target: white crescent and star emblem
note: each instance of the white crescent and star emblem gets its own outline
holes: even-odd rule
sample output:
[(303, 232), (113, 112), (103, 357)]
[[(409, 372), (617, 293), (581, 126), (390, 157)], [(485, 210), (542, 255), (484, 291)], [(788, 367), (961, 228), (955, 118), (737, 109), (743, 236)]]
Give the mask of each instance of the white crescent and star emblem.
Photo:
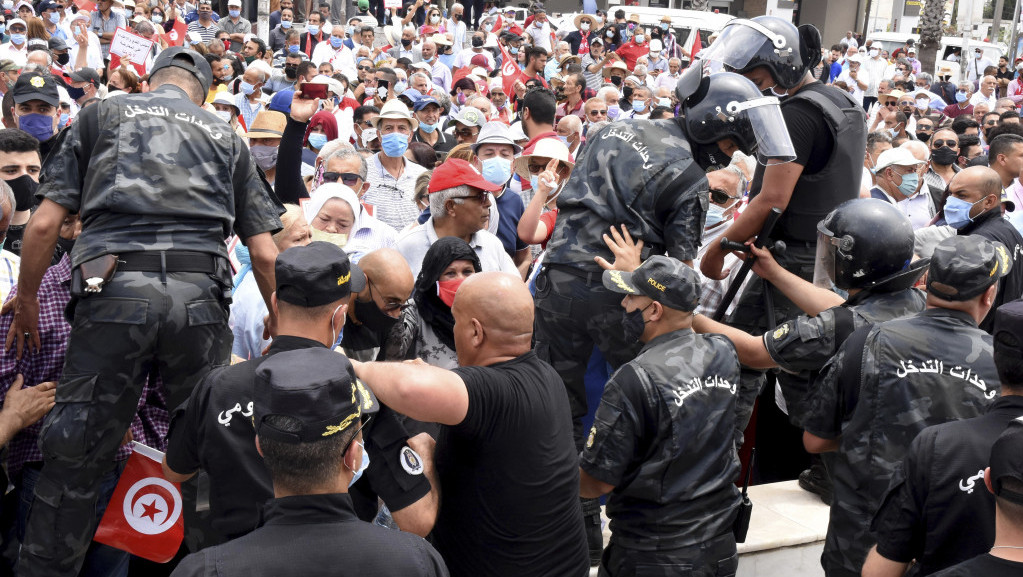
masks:
[(178, 35), (177, 30), (173, 29), (168, 33), (168, 37), (173, 41), (177, 41), (178, 39)]
[(181, 514), (182, 508), (182, 501), (180, 493), (174, 485), (164, 479), (155, 477), (148, 477), (135, 482), (126, 493), (123, 503), (123, 513), (127, 522), (135, 531), (147, 535), (155, 535), (163, 533), (174, 526)]

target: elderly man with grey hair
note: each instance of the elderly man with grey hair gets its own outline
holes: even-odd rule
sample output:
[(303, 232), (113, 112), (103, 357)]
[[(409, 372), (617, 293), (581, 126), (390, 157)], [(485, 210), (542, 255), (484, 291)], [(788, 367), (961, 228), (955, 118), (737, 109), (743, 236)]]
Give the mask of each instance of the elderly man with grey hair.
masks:
[(413, 63), (417, 63), (423, 61), (423, 56), (421, 47), (416, 42), (417, 35), (415, 27), (411, 25), (407, 25), (402, 28), (401, 35), (400, 44), (390, 48), (387, 52), (388, 56), (395, 59), (403, 58), (407, 58)]
[(397, 242), (397, 249), (404, 256), (412, 271), (413, 275), (417, 277), (422, 267), (422, 261), (432, 244), (440, 238), (454, 236), (466, 241), (478, 255), (483, 271), (499, 271), (521, 276), (517, 268), (498, 237), (487, 231), (492, 201), (491, 193), (500, 191), (504, 188), (504, 184), (495, 184), (485, 179), (473, 165), (464, 160), (450, 158), (433, 171), (428, 187), (431, 216), (425, 223), (414, 227), (400, 235)]

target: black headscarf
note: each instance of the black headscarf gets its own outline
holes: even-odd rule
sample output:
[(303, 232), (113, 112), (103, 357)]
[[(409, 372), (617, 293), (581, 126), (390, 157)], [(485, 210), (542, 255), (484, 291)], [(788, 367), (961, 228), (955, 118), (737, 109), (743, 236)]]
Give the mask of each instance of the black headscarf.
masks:
[(481, 272), (481, 263), (473, 248), (463, 240), (457, 237), (445, 237), (439, 239), (431, 246), (424, 258), (420, 272), (415, 284), (413, 296), (422, 320), (429, 325), (442, 343), (451, 349), (455, 349), (453, 333), (454, 319), (450, 308), (439, 298), (436, 284), (447, 267), (453, 262), (459, 260), (471, 261), (476, 272)]

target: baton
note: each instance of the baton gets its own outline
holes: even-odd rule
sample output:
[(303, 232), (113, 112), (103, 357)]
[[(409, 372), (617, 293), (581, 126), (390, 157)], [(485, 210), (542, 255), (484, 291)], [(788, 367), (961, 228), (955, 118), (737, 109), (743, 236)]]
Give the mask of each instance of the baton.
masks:
[[(736, 277), (730, 285), (721, 302), (711, 318), (716, 321), (721, 321), (743, 283), (751, 270), (756, 258), (753, 254), (749, 253), (745, 259)], [(759, 248), (764, 247), (774, 227), (782, 214), (782, 210), (774, 206), (764, 222), (761, 230), (753, 244)], [(731, 242), (723, 238), (722, 243)]]

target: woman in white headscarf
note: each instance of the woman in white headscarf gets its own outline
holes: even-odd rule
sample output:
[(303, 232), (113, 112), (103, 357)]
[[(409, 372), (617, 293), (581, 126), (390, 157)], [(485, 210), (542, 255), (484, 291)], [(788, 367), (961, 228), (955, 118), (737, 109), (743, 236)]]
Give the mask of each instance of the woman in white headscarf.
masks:
[(380, 248), (395, 247), (396, 234), (391, 228), (373, 217), (366, 208), (361, 205), (357, 196), (349, 187), (337, 182), (325, 182), (312, 193), (310, 198), (302, 201), (302, 209), (311, 227), (312, 240), (329, 242), (338, 246), (345, 251), (354, 263), (367, 253)]

